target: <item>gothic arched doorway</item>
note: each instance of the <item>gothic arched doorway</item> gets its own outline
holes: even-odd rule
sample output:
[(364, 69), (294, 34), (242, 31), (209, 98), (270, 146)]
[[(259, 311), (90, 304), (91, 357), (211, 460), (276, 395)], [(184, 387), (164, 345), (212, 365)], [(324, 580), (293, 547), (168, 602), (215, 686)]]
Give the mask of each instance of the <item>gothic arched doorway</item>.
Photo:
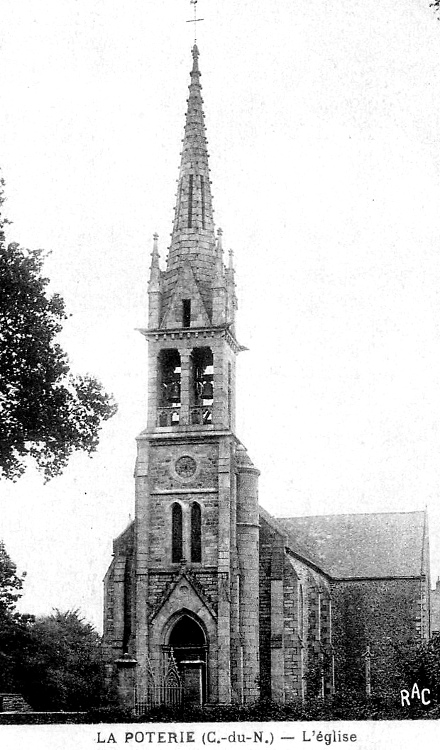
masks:
[(177, 664), (182, 681), (184, 700), (186, 704), (203, 704), (206, 699), (206, 666), (207, 640), (204, 630), (195, 617), (185, 613), (178, 617), (169, 633), (168, 642), (168, 649), (172, 654)]

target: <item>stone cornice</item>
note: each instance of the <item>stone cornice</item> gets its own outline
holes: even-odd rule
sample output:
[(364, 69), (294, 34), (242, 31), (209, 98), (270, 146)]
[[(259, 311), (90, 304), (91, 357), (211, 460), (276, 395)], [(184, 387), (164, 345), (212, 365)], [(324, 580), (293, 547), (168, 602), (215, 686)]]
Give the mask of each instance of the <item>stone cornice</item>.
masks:
[(214, 487), (199, 488), (188, 488), (186, 487), (184, 488), (165, 489), (163, 490), (155, 489), (150, 492), (150, 495), (163, 496), (173, 496), (185, 494), (187, 495), (198, 494), (208, 494), (217, 493), (218, 489)]
[(187, 340), (202, 338), (224, 338), (234, 352), (236, 354), (243, 351), (247, 351), (247, 347), (240, 345), (231, 331), (231, 324), (225, 324), (227, 325), (203, 327), (162, 329), (150, 329), (138, 328), (137, 330), (150, 341)]
[(138, 441), (144, 440), (157, 443), (173, 441), (177, 443), (186, 444), (193, 442), (196, 443), (205, 442), (209, 440), (215, 441), (219, 438), (230, 437), (236, 441), (237, 439), (231, 431), (227, 430), (203, 430), (185, 431), (186, 427), (182, 426), (182, 430), (174, 432), (143, 432), (135, 438)]

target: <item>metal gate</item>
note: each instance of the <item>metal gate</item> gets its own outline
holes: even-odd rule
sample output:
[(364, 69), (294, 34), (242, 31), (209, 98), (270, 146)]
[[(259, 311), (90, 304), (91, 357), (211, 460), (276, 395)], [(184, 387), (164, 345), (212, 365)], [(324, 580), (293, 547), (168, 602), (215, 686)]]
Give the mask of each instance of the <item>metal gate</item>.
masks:
[(134, 710), (136, 716), (140, 716), (155, 707), (164, 706), (176, 708), (181, 706), (183, 701), (183, 688), (179, 672), (172, 651), (168, 656), (164, 665), (164, 674), (158, 685), (149, 660), (147, 660), (147, 685), (145, 689), (140, 690), (136, 687), (134, 693)]

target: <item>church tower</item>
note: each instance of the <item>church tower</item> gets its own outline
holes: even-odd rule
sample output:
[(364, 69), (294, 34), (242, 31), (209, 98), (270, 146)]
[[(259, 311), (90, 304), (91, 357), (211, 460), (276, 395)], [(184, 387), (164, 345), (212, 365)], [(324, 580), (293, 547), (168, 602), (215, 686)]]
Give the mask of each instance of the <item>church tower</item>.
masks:
[[(285, 702), (331, 697), (337, 689), (396, 694), (391, 678), (395, 671), (389, 643), (404, 644), (429, 635), (429, 552), (425, 513), (399, 513), (273, 518), (258, 505), (258, 473), (235, 434), (235, 387), (236, 355), (242, 350), (235, 333), (236, 300), (232, 257), (224, 264), (221, 229), (215, 231), (201, 89), (198, 47), (194, 45), (185, 127), (172, 235), (164, 269), (160, 266), (158, 236), (154, 236), (148, 291), (149, 299), (148, 327), (141, 331), (148, 345), (148, 411), (146, 428), (137, 439), (135, 475), (135, 518), (113, 543), (113, 559), (105, 577), (103, 639), (108, 679), (118, 690), (121, 702), (141, 714), (158, 705), (254, 703), (259, 697)], [(371, 539), (377, 540), (372, 555)]]
[(154, 238), (148, 291), (149, 299), (148, 328), (141, 330), (148, 343), (148, 425), (137, 439), (138, 449), (135, 471), (135, 522), (114, 542), (114, 559), (105, 579), (105, 641), (110, 669), (117, 677), (121, 697), (128, 703), (134, 687), (139, 700), (151, 701), (157, 686), (182, 686), (186, 702), (228, 704), (255, 701), (259, 695), (259, 554), (258, 473), (235, 435), (235, 388), (236, 356), (242, 349), (235, 336), (236, 301), (232, 252), (227, 267), (224, 263), (221, 228), (215, 232), (199, 66), (199, 50), (194, 46), (172, 236), (164, 271), (160, 266), (157, 234)]

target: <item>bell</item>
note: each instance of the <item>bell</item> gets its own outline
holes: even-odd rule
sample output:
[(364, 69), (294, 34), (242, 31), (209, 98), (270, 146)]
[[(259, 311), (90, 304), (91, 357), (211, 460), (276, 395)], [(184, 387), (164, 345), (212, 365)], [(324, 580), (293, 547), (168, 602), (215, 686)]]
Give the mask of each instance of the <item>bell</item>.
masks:
[(208, 400), (212, 400), (213, 398), (213, 386), (211, 381), (207, 381), (203, 384), (202, 397), (202, 398)]
[(173, 402), (178, 402), (180, 399), (180, 387), (178, 382), (176, 381), (175, 381), (171, 384), (170, 389), (169, 396), (169, 400)]

